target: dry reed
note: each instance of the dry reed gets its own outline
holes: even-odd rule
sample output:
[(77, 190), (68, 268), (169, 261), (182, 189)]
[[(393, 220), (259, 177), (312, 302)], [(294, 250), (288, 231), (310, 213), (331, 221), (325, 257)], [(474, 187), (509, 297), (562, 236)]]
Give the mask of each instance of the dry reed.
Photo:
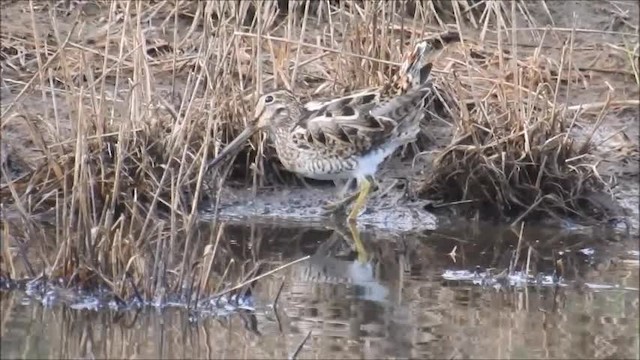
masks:
[[(638, 51), (607, 52), (604, 57), (601, 49), (585, 49), (575, 56), (574, 33), (570, 33), (564, 44), (550, 52), (542, 38), (536, 46), (520, 47), (515, 35), (509, 43), (501, 39), (483, 44), (467, 39), (464, 46), (458, 47), (447, 65), (448, 75), (437, 79), (437, 83), (447, 94), (455, 94), (455, 101), (450, 102), (454, 128), (452, 140), (435, 158), (432, 169), (417, 190), (424, 197), (441, 200), (446, 204), (464, 204), (463, 209), (476, 217), (511, 221), (515, 224), (525, 219), (568, 218), (590, 224), (607, 222), (624, 214), (613, 198), (609, 183), (598, 173), (598, 164), (603, 158), (593, 151), (599, 146), (591, 141), (609, 111), (637, 107), (638, 100), (612, 99), (626, 92), (630, 75), (637, 76)], [(595, 64), (601, 58), (620, 60), (619, 72), (625, 74), (620, 91), (615, 91), (607, 81), (596, 75), (584, 76), (589, 72), (609, 72), (612, 67), (605, 69), (584, 64)], [(566, 104), (581, 84), (587, 92), (606, 93), (606, 101), (570, 106)], [(591, 125), (580, 134), (576, 129), (583, 119), (591, 119)]]

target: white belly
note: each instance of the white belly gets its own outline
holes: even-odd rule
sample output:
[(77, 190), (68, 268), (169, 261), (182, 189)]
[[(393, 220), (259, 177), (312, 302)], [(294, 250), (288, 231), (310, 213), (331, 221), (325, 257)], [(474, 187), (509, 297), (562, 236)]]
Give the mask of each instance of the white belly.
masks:
[(361, 179), (367, 176), (373, 176), (377, 171), (379, 166), (396, 148), (391, 149), (382, 149), (368, 153), (364, 156), (358, 158), (356, 166), (352, 169), (336, 172), (300, 172), (302, 176), (318, 180), (325, 180), (348, 179), (352, 178)]

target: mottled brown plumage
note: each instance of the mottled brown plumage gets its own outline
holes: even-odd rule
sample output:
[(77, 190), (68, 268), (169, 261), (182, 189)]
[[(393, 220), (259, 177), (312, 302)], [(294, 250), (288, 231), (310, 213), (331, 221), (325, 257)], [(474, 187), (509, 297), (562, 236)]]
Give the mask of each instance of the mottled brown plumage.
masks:
[(399, 147), (415, 140), (420, 128), (420, 123), (426, 115), (425, 107), (432, 98), (432, 85), (428, 80), (432, 64), (427, 63), (426, 56), (432, 46), (426, 41), (420, 43), (407, 55), (399, 73), (395, 77), (390, 85), (381, 89), (366, 91), (332, 100), (302, 104), (289, 90), (277, 90), (263, 95), (256, 104), (255, 120), (212, 161), (213, 166), (233, 149), (245, 141), (257, 130), (266, 130), (284, 167), (288, 170), (309, 178), (331, 180), (356, 178), (360, 186), (360, 193), (349, 217), (355, 219), (363, 205), (370, 188), (370, 182), (381, 163)]

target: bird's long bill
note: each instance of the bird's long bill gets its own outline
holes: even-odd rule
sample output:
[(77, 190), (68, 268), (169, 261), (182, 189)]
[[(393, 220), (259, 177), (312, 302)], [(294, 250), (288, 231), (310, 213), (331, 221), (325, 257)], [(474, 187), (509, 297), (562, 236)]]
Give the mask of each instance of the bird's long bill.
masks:
[(227, 155), (231, 153), (238, 148), (240, 148), (242, 144), (252, 136), (258, 129), (254, 126), (248, 126), (218, 154), (219, 155), (209, 163), (209, 167), (215, 166), (221, 162)]

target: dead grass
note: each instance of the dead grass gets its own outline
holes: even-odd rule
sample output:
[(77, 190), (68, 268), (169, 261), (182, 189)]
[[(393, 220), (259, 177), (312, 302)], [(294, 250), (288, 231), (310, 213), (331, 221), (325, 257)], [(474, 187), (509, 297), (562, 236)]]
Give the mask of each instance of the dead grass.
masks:
[[(10, 214), (24, 233), (22, 239), (35, 238), (42, 228), (33, 222), (35, 215), (55, 223), (54, 256), (47, 258), (35, 273), (78, 280), (84, 272), (122, 294), (131, 294), (128, 277), (143, 288), (146, 296), (153, 297), (169, 289), (182, 289), (189, 278), (208, 279), (206, 259), (216, 254), (217, 236), (202, 239), (196, 224), (199, 204), (204, 197), (216, 198), (216, 192), (229, 176), (257, 187), (283, 179), (276, 162), (268, 160), (269, 151), (259, 139), (237, 159), (235, 167), (212, 174), (204, 164), (241, 130), (259, 92), (281, 86), (295, 89), (302, 97), (327, 96), (386, 83), (399, 64), (401, 55), (418, 39), (451, 28), (482, 42), (496, 34), (503, 45), (515, 15), (530, 21), (527, 26), (537, 28), (525, 3), (427, 1), (382, 3), (354, 1), (293, 2), (116, 2), (104, 1), (3, 4), (2, 41), (2, 178), (3, 230), (15, 230), (6, 217)], [(447, 91), (458, 131), (453, 144), (440, 154), (434, 174), (424, 191), (435, 191), (449, 199), (494, 199), (496, 209), (568, 208), (598, 181), (589, 164), (575, 159), (562, 108), (554, 102), (555, 84), (566, 79), (551, 70), (569, 69), (570, 47), (560, 66), (539, 54), (531, 58), (510, 57), (501, 45), (481, 47), (482, 59), (476, 60), (466, 44), (436, 65), (435, 78), (455, 70), (454, 81), (437, 80), (443, 90)], [(3, 273), (18, 277), (13, 264), (22, 258), (20, 247), (3, 250)], [(533, 187), (543, 183), (556, 182), (541, 191)]]
[[(598, 146), (591, 141), (607, 113), (638, 106), (638, 100), (618, 98), (628, 90), (628, 79), (636, 74), (635, 65), (639, 54), (612, 48), (575, 49), (573, 33), (566, 42), (555, 50), (556, 57), (544, 55), (555, 52), (544, 47), (542, 41), (533, 49), (523, 49), (514, 41), (509, 47), (499, 39), (494, 44), (486, 42), (481, 46), (467, 39), (466, 45), (458, 48), (459, 54), (447, 64), (450, 74), (437, 80), (446, 93), (455, 94), (455, 100), (452, 104), (455, 131), (450, 144), (436, 155), (432, 169), (418, 191), (428, 198), (437, 198), (448, 204), (463, 204), (478, 217), (513, 221), (550, 217), (571, 218), (588, 223), (607, 221), (622, 214), (613, 199), (609, 182), (598, 173), (598, 163), (604, 159), (593, 152)], [(603, 79), (600, 73), (608, 73), (610, 69), (593, 66), (602, 58), (617, 61), (619, 74), (628, 77), (617, 90), (611, 84), (613, 78)], [(577, 90), (605, 94), (605, 101), (569, 106)], [(624, 58), (629, 56), (636, 59), (625, 64)], [(588, 119), (592, 123), (586, 127), (582, 122)]]

